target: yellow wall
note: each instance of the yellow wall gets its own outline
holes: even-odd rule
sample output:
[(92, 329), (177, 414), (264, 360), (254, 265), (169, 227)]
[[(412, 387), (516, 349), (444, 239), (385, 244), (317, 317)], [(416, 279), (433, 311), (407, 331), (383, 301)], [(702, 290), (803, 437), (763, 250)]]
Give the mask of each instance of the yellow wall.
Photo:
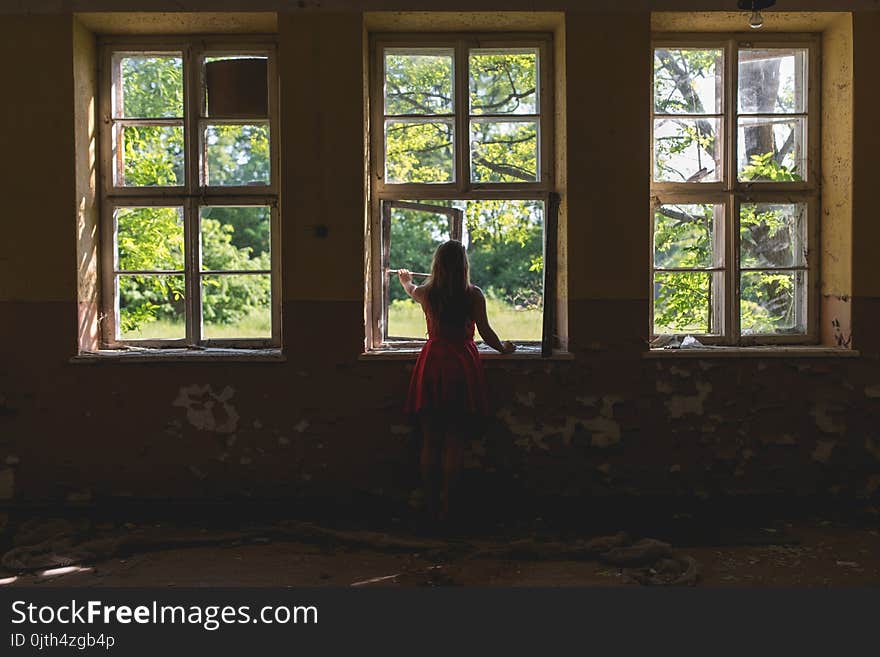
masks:
[[(880, 115), (880, 12), (858, 12), (853, 15), (854, 59), (854, 109), (855, 123), (853, 168), (854, 174), (853, 205), (853, 295), (864, 297), (880, 297), (880, 211), (878, 203), (878, 185), (880, 181), (880, 127), (877, 122)], [(873, 327), (874, 335), (880, 335), (880, 326)]]
[(3, 63), (2, 144), (3, 156), (0, 160), (0, 180), (5, 191), (1, 215), (4, 248), (0, 249), (0, 300), (53, 301), (76, 301), (76, 277), (75, 246), (73, 116), (72, 19), (70, 15), (2, 16), (0, 23), (0, 59)]

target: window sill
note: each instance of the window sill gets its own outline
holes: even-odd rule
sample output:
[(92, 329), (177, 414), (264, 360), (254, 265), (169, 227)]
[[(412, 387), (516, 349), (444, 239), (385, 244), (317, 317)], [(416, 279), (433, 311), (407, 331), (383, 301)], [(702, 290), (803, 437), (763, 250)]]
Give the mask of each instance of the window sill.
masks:
[(743, 347), (721, 346), (706, 346), (695, 348), (674, 349), (654, 348), (642, 354), (643, 358), (651, 359), (676, 358), (825, 358), (859, 358), (860, 352), (851, 349), (819, 346), (792, 346), (761, 346)]
[(115, 350), (101, 350), (94, 352), (83, 352), (70, 359), (71, 364), (92, 364), (103, 362), (131, 363), (136, 362), (282, 362), (287, 360), (281, 349), (237, 349), (207, 348), (205, 349), (137, 349)]
[[(574, 354), (566, 351), (555, 350), (551, 356), (542, 357), (540, 347), (518, 345), (517, 351), (511, 354), (501, 354), (488, 347), (479, 347), (479, 352), (482, 360), (487, 361), (574, 361)], [(360, 354), (359, 360), (366, 361), (407, 361), (416, 359), (422, 347), (399, 347), (371, 350)]]

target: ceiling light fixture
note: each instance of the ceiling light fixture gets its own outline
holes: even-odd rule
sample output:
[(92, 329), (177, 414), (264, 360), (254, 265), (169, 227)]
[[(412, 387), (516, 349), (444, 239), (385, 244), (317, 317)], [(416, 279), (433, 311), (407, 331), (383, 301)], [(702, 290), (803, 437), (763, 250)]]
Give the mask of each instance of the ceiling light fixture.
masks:
[(760, 29), (764, 24), (763, 17), (760, 11), (774, 5), (777, 0), (739, 0), (737, 4), (740, 9), (751, 12), (749, 20), (749, 24), (752, 29)]

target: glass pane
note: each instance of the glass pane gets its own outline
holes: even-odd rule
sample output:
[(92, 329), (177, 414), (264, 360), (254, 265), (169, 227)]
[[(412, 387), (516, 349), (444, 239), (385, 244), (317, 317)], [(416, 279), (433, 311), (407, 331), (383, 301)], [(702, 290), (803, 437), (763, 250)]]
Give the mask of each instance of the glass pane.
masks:
[(470, 114), (538, 114), (538, 51), (534, 49), (475, 49), (470, 51), (469, 68), (470, 92)]
[(116, 230), (117, 266), (118, 270), (184, 270), (183, 250), (184, 246), (183, 209), (178, 207), (125, 207), (115, 209)]
[(739, 118), (738, 137), (739, 180), (746, 181), (796, 182), (806, 179), (806, 143), (805, 120), (801, 118), (779, 117), (781, 118)]
[(453, 121), (402, 121), (388, 120), (385, 124), (385, 175), (387, 183), (442, 183), (453, 182), (455, 177), (453, 151)]
[(656, 48), (654, 52), (654, 112), (664, 114), (720, 114), (723, 110), (722, 102), (723, 94), (723, 51), (719, 49), (676, 49)]
[(184, 293), (185, 293), (184, 275), (121, 275), (117, 277), (119, 311), (117, 325), (117, 338), (124, 340), (165, 339), (184, 339), (186, 334)]
[(705, 204), (699, 205), (662, 205), (654, 213), (654, 268), (707, 268), (719, 265), (723, 262), (720, 251), (720, 245), (716, 245), (714, 236), (722, 234), (724, 206), (720, 205)]
[(231, 56), (205, 57), (204, 64), (205, 95), (204, 102), (205, 116), (228, 118), (240, 118), (263, 119), (268, 118), (268, 58), (250, 55), (242, 56)]
[(544, 203), (539, 201), (512, 200), (467, 201), (463, 239), (468, 251), (471, 281), (483, 290), (487, 301), (487, 312), (491, 325), (502, 340), (529, 341), (541, 341), (543, 325), (543, 253)]
[(264, 206), (256, 206), (222, 207), (200, 207), (201, 268), (209, 270), (267, 270), (271, 269), (270, 246), (271, 208)]
[(123, 145), (123, 165), (122, 180), (117, 176), (116, 184), (126, 186), (179, 186), (184, 184), (184, 132), (182, 126), (126, 126), (121, 128)]
[(721, 132), (722, 121), (718, 119), (654, 119), (654, 181), (671, 182), (717, 182), (721, 180), (723, 158)]
[(471, 180), (475, 182), (535, 182), (538, 176), (538, 156), (537, 121), (510, 122), (474, 120), (471, 124)]
[(805, 323), (806, 317), (804, 301), (806, 276), (804, 272), (776, 271), (772, 272), (741, 272), (741, 326), (743, 335), (766, 334), (800, 334), (806, 332)]
[(739, 113), (805, 113), (807, 109), (807, 83), (808, 51), (804, 49), (740, 49), (739, 54)]
[[(447, 215), (418, 210), (393, 208), (391, 215), (391, 232), (389, 246), (389, 264), (391, 269), (405, 268), (415, 272), (430, 273), (434, 251), (441, 244), (452, 238), (452, 218)], [(420, 306), (407, 295), (395, 276), (391, 275), (388, 291), (389, 299), (387, 336), (391, 337), (424, 339), (426, 335), (426, 326), (424, 314)], [(422, 204), (451, 206), (451, 201), (416, 201)], [(415, 282), (420, 285), (426, 279), (416, 276)]]
[(122, 90), (114, 89), (113, 98), (113, 116), (117, 118), (183, 118), (183, 70), (182, 59), (179, 54), (165, 56), (155, 55), (116, 55), (114, 57), (114, 69), (119, 70), (122, 82)]
[(215, 274), (201, 276), (202, 298), (202, 336), (207, 339), (256, 338), (271, 338), (271, 280), (269, 274), (224, 275)]
[(453, 49), (386, 49), (384, 58), (385, 62), (385, 115), (406, 114), (453, 114)]
[(742, 204), (740, 208), (740, 234), (741, 268), (787, 267), (806, 266), (806, 231), (807, 221), (805, 204)]
[(270, 181), (270, 160), (269, 125), (208, 125), (205, 132), (206, 184), (216, 186), (268, 185)]
[(697, 334), (710, 333), (712, 280), (713, 274), (708, 272), (655, 272), (654, 277), (654, 334), (688, 333)]

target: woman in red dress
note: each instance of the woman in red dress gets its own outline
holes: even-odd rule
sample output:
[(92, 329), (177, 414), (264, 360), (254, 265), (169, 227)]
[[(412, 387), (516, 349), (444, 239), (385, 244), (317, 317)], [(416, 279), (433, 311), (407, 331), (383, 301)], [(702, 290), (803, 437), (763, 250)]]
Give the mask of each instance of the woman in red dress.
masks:
[[(490, 326), (487, 315), (485, 298), (480, 288), (470, 284), (467, 253), (461, 242), (452, 240), (439, 246), (434, 254), (430, 278), (421, 286), (413, 285), (411, 273), (404, 268), (398, 271), (400, 281), (407, 294), (420, 304), (425, 314), (428, 333), (428, 338), (417, 359), (411, 379), (405, 411), (417, 417), (422, 430), (423, 440), (420, 463), (428, 508), (442, 520), (449, 516), (450, 497), (463, 467), (464, 442), (489, 412), (487, 389), (483, 366), (473, 337), (476, 325), (484, 342), (501, 353), (510, 354), (516, 349), (511, 341), (502, 342)], [(438, 513), (438, 489), (440, 500)]]

